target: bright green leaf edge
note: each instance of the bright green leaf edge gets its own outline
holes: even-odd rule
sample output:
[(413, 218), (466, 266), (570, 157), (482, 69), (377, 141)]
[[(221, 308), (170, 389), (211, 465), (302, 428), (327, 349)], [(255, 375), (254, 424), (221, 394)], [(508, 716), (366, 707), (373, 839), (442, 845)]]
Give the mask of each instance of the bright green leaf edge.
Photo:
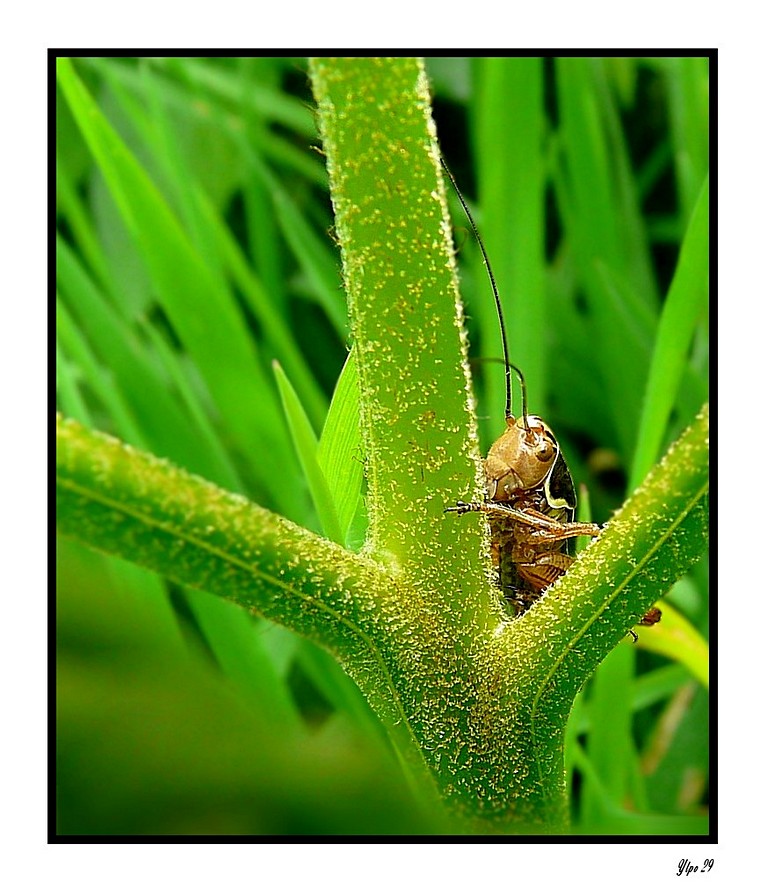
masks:
[(630, 482), (634, 486), (640, 481), (657, 457), (662, 447), (664, 434), (682, 377), (696, 323), (705, 314), (708, 297), (707, 287), (709, 270), (708, 260), (709, 246), (708, 232), (709, 216), (709, 180), (707, 175), (703, 184), (686, 232), (676, 269), (660, 319), (645, 394)]
[(273, 367), (284, 410), (295, 448), (298, 457), (325, 535), (337, 544), (344, 544), (342, 530), (336, 508), (324, 474), (318, 462), (318, 441), (308, 417), (294, 389), (279, 363), (275, 361)]

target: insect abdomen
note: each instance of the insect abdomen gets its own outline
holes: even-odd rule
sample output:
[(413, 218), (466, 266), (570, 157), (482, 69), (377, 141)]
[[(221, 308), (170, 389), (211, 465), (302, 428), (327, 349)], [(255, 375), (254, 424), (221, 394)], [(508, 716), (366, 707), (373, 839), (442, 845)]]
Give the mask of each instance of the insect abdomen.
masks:
[[(505, 598), (514, 607), (516, 615), (523, 613), (568, 569), (573, 560), (568, 551), (570, 540), (537, 542), (532, 540), (530, 527), (502, 516), (491, 516), (490, 522), (494, 557), (499, 573), (499, 584)], [(526, 513), (536, 509), (539, 502), (527, 495), (504, 504)], [(555, 522), (570, 522), (570, 510), (563, 508), (559, 509), (549, 508), (547, 516)]]

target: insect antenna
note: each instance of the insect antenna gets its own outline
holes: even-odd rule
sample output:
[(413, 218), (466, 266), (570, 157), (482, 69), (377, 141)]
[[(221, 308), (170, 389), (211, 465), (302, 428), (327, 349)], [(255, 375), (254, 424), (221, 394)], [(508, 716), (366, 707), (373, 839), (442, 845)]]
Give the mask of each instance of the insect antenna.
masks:
[(500, 298), (496, 282), (486, 250), (475, 221), (454, 177), (441, 155), (440, 160), (467, 217), (481, 252), (485, 267), (489, 277), (494, 297), (500, 329), (505, 372), (506, 401), (505, 414), (506, 420), (512, 418), (511, 397), (511, 377), (510, 370), (514, 370), (520, 381), (522, 396), (522, 413), (525, 430), (529, 430), (528, 422), (527, 389), (522, 371), (515, 365), (510, 363), (506, 331)]

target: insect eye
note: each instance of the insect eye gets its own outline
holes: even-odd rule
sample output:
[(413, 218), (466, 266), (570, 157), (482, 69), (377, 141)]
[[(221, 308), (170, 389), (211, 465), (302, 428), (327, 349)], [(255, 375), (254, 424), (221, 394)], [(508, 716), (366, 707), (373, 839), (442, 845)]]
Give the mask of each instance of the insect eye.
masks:
[(536, 454), (538, 461), (545, 462), (551, 459), (554, 454), (554, 447), (550, 443), (546, 443), (537, 450)]

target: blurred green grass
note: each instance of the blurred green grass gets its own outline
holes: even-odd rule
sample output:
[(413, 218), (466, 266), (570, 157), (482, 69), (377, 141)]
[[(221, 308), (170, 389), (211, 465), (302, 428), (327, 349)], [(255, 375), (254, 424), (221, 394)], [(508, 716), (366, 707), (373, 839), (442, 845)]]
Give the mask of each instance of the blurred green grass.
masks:
[[(363, 518), (358, 469), (339, 474), (335, 443), (355, 438), (354, 400), (340, 400), (324, 431), (325, 414), (348, 351), (343, 289), (304, 59), (88, 58), (62, 68), (57, 107), (57, 396), (62, 412), (146, 448), (319, 532), (327, 512), (317, 509), (301, 464), (321, 433), (318, 464), (346, 510), (336, 536), (358, 544)], [(698, 410), (707, 393), (706, 227), (690, 228), (688, 273), (673, 280), (677, 259), (707, 176), (708, 76), (706, 59), (498, 59), (428, 59), (441, 148), (478, 217), (505, 304), (513, 359), (527, 372), (531, 411), (545, 416), (559, 435), (576, 480), (588, 485), (594, 519), (603, 520)], [(58, 832), (65, 834), (411, 832), (438, 824), (417, 812), (379, 725), (352, 682), (316, 647), (211, 596), (172, 587), (147, 572), (62, 542), (59, 552)], [(628, 644), (619, 646), (582, 694), (571, 719), (568, 754), (577, 830), (628, 833), (699, 830), (707, 799), (707, 697), (683, 666)], [(476, 357), (499, 356), (498, 331), (487, 281), (457, 206), (454, 215), (470, 335)], [(476, 384), (484, 446), (498, 433), (503, 415), (503, 380), (497, 365), (479, 365)], [(707, 570), (702, 563), (674, 589), (669, 599), (705, 637), (708, 631)], [(293, 410), (286, 418), (272, 361), (284, 371), (282, 390)], [(297, 419), (304, 434), (294, 446)]]

